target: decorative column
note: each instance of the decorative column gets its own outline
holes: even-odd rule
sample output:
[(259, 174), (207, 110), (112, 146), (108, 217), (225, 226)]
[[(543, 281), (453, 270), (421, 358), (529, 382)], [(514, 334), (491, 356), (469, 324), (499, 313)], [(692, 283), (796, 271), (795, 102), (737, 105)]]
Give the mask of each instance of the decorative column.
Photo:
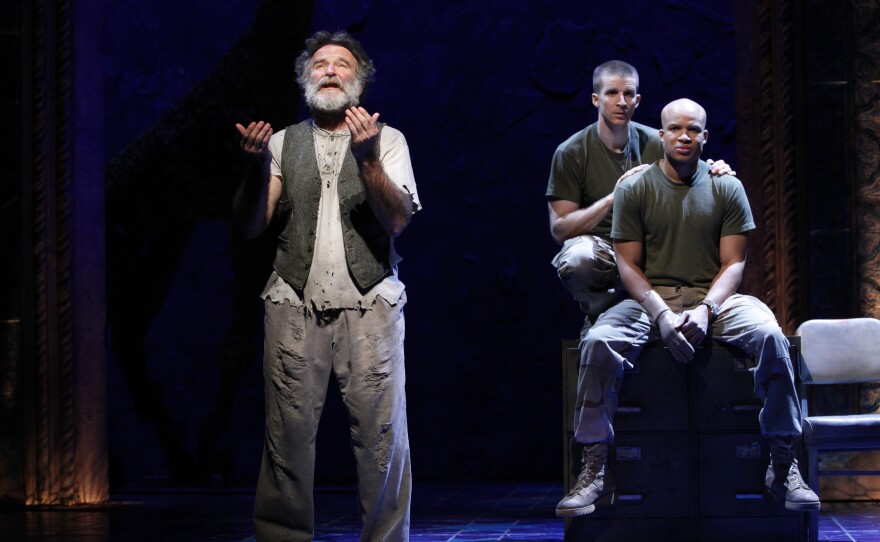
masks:
[(859, 308), (862, 315), (880, 318), (880, 61), (877, 56), (880, 52), (880, 29), (877, 24), (880, 2), (873, 0), (853, 1), (854, 48), (853, 69), (853, 98), (855, 114), (855, 136), (854, 141), (856, 161), (855, 175), (856, 191), (856, 215), (859, 280)]
[[(863, 316), (880, 318), (880, 167), (880, 62), (880, 29), (877, 24), (880, 13), (880, 0), (847, 0), (849, 30), (845, 36), (847, 50), (846, 81), (848, 100), (852, 105), (845, 113), (847, 145), (852, 149), (839, 157), (851, 166), (847, 168), (848, 180), (852, 187), (852, 239), (855, 256), (855, 294), (857, 302), (852, 313), (844, 316)], [(880, 413), (880, 382), (830, 390), (820, 396), (832, 413)], [(820, 494), (824, 500), (875, 500), (880, 498), (880, 480), (875, 476), (857, 476), (835, 477), (821, 477)], [(877, 470), (880, 466), (880, 458), (871, 453), (825, 453), (821, 458), (823, 468), (831, 470)]]
[[(859, 279), (858, 302), (861, 315), (880, 319), (880, 59), (880, 27), (877, 23), (880, 16), (880, 0), (852, 0), (854, 45), (853, 66), (854, 137), (855, 157), (856, 230), (858, 253), (858, 269)], [(860, 412), (870, 413), (880, 412), (880, 383), (860, 386)]]
[[(842, 0), (832, 3), (794, 3), (788, 0), (750, 0), (736, 3), (738, 46), (738, 164), (759, 228), (750, 241), (751, 254), (760, 256), (760, 265), (750, 262), (743, 289), (766, 299), (786, 333), (791, 334), (806, 317), (880, 316), (880, 111), (880, 31), (877, 23), (880, 0)], [(824, 414), (879, 411), (880, 407), (880, 384), (827, 388), (814, 393), (811, 401)], [(827, 500), (875, 500), (880, 493), (880, 480), (871, 476), (835, 477), (821, 477), (820, 495)], [(870, 470), (878, 468), (876, 456), (857, 453), (825, 453), (821, 460), (825, 470)], [(813, 137), (825, 138), (820, 146), (828, 155), (816, 157)], [(827, 156), (837, 156), (836, 163), (829, 167)], [(839, 17), (834, 24), (826, 24), (829, 16)], [(817, 36), (814, 29), (826, 30), (826, 35)], [(809, 235), (819, 242), (809, 246)], [(840, 267), (831, 272), (828, 264)]]
[(742, 291), (759, 297), (772, 309), (785, 333), (793, 334), (800, 320), (801, 282), (800, 278), (796, 162), (794, 85), (793, 6), (791, 0), (753, 0), (735, 3), (737, 37), (737, 171), (745, 186), (758, 229), (749, 239), (750, 259), (743, 281)]
[(27, 504), (72, 504), (101, 502), (107, 498), (108, 488), (105, 409), (104, 300), (104, 212), (101, 56), (98, 39), (101, 34), (100, 0), (71, 1), (36, 0), (22, 3), (24, 67), (23, 88), (23, 143), (22, 192), (23, 238), (22, 280), (21, 397), (23, 413), (24, 499)]

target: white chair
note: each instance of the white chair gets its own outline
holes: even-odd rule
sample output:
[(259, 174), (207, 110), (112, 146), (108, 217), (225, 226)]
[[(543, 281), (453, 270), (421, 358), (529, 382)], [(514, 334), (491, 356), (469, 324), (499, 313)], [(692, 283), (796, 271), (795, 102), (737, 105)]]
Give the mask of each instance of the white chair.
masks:
[[(855, 318), (836, 320), (809, 320), (800, 326), (796, 333), (800, 338), (799, 362), (800, 380), (802, 385), (803, 425), (803, 442), (807, 455), (807, 483), (819, 495), (819, 475), (880, 475), (880, 471), (819, 471), (819, 453), (827, 452), (874, 450), (880, 449), (880, 414), (869, 413), (865, 414), (855, 413), (843, 415), (815, 416), (809, 409), (807, 386), (827, 384), (849, 384), (880, 381), (880, 320), (872, 318)], [(818, 536), (818, 511), (809, 513), (809, 541), (815, 542)]]

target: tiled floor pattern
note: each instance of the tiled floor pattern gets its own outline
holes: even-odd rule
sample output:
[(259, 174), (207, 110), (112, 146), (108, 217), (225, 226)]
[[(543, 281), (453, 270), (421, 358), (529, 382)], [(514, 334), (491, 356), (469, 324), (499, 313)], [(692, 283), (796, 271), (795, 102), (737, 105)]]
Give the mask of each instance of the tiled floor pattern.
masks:
[[(142, 542), (197, 542), (201, 541), (250, 542), (254, 540), (250, 515), (253, 502), (253, 488), (207, 490), (157, 489), (120, 492), (106, 506), (38, 509), (0, 508), (0, 542)], [(563, 523), (554, 516), (554, 507), (561, 494), (561, 484), (497, 483), (438, 484), (421, 483), (416, 485), (413, 498), (411, 540), (415, 542), (468, 542), (510, 540), (538, 542), (563, 540)], [(820, 517), (820, 540), (827, 542), (880, 542), (880, 504), (826, 504)], [(316, 495), (316, 541), (346, 542), (359, 540), (360, 527), (353, 487), (324, 487)]]
[(880, 503), (829, 503), (823, 505), (823, 510), (820, 514), (819, 527), (819, 541), (834, 542), (880, 542)]

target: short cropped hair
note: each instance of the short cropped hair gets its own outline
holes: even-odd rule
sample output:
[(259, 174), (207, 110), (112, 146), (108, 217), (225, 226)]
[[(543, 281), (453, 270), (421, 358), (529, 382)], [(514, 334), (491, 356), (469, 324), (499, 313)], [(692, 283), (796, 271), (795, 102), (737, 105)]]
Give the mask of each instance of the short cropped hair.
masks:
[(375, 68), (372, 61), (367, 55), (361, 43), (345, 31), (337, 31), (332, 33), (325, 31), (318, 31), (305, 41), (306, 47), (298, 56), (295, 63), (295, 68), (298, 82), (303, 89), (307, 85), (310, 72), (309, 62), (318, 50), (327, 45), (336, 45), (346, 48), (354, 57), (357, 63), (355, 72), (356, 76), (363, 86), (362, 97), (374, 80)]
[(636, 84), (636, 91), (638, 91), (639, 81), (639, 76), (637, 70), (629, 63), (619, 60), (611, 60), (601, 64), (594, 69), (593, 76), (593, 89), (594, 93), (600, 93), (602, 82), (602, 76), (606, 75), (613, 76), (628, 77), (633, 78)]

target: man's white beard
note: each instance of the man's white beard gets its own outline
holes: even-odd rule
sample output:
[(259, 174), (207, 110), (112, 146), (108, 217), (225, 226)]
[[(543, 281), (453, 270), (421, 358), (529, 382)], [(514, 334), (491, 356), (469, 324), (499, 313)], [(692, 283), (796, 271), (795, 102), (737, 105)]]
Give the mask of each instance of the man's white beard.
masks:
[[(309, 108), (320, 113), (329, 114), (341, 114), (347, 109), (358, 105), (360, 96), (363, 86), (357, 78), (344, 83), (334, 76), (322, 78), (319, 82), (309, 81), (304, 91), (306, 101)], [(318, 92), (322, 85), (334, 81), (342, 92)]]

